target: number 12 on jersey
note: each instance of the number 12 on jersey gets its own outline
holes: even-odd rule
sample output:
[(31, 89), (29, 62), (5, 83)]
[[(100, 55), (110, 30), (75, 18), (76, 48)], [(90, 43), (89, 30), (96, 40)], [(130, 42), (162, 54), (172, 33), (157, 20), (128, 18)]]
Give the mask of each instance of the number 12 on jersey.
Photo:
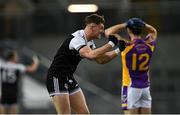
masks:
[[(137, 56), (137, 54), (135, 53), (133, 53), (132, 58), (132, 70), (135, 71), (137, 70), (142, 71), (148, 70), (149, 67), (148, 62), (150, 58), (149, 54), (147, 53), (141, 54)], [(139, 61), (141, 61), (141, 63), (139, 64), (136, 63)]]

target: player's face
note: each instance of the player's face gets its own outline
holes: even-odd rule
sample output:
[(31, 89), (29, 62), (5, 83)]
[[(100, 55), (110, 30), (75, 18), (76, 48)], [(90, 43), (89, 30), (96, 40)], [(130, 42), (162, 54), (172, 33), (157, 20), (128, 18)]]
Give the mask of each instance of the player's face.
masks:
[(93, 24), (92, 29), (92, 34), (94, 38), (101, 38), (101, 34), (104, 33), (104, 24), (100, 23), (101, 24)]

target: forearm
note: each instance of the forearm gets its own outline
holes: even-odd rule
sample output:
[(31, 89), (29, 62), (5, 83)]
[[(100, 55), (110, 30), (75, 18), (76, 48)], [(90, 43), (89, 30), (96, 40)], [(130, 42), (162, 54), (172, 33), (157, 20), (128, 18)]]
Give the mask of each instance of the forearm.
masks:
[(34, 56), (33, 59), (33, 61), (31, 65), (27, 66), (26, 71), (29, 72), (34, 72), (36, 69), (37, 71), (37, 69), (39, 65), (39, 61), (38, 57)]
[(90, 51), (91, 54), (89, 55), (92, 55), (93, 58), (96, 58), (100, 56), (106, 52), (107, 52), (113, 47), (108, 43), (103, 46), (94, 50), (93, 49), (91, 53)]
[(117, 45), (118, 41), (116, 37), (112, 36), (108, 38), (109, 40), (109, 42), (108, 43), (104, 45), (99, 48), (93, 50), (87, 46), (84, 47), (80, 49), (79, 54), (80, 52), (81, 57), (84, 57), (90, 59), (95, 59), (107, 52), (113, 47), (116, 45)]
[(122, 24), (115, 25), (111, 27), (106, 29), (105, 32), (105, 36), (108, 37), (110, 35), (119, 33), (122, 29), (126, 27), (126, 23), (122, 23)]
[(107, 63), (113, 59), (118, 56), (119, 52), (115, 52), (115, 50), (109, 52), (107, 52), (96, 59), (96, 62), (100, 64), (104, 64)]

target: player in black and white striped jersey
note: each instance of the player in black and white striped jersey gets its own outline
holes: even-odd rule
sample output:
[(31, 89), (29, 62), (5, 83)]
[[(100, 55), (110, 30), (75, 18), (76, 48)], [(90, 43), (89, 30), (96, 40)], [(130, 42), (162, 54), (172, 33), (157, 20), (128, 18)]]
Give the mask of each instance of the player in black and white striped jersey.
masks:
[(3, 114), (14, 114), (18, 112), (18, 90), (19, 78), (21, 77), (22, 73), (27, 72), (34, 72), (37, 68), (39, 64), (39, 60), (35, 55), (33, 58), (33, 62), (31, 65), (27, 66), (26, 66), (23, 64), (18, 63), (18, 57), (17, 52), (12, 50), (13, 51), (7, 51), (5, 57), (5, 61), (0, 61), (0, 69), (1, 93), (0, 109), (0, 113)]
[(106, 63), (115, 58), (119, 52), (119, 48), (111, 51), (112, 47), (113, 47), (117, 44), (118, 40), (117, 39), (113, 37), (109, 37), (109, 42), (99, 48), (96, 48), (94, 43), (93, 40), (95, 39), (99, 39), (102, 33), (104, 33), (104, 17), (96, 14), (91, 14), (85, 18), (85, 24), (86, 24), (85, 28), (81, 30), (77, 30), (77, 31), (69, 35), (65, 41), (62, 44), (57, 52), (51, 65), (48, 71), (47, 78), (47, 88), (50, 95), (51, 96), (57, 112), (59, 114), (70, 114), (72, 109), (75, 113), (80, 114), (88, 114), (89, 112), (84, 95), (82, 91), (74, 77), (74, 73), (81, 59), (86, 58), (91, 60), (95, 60), (96, 62), (101, 64)]

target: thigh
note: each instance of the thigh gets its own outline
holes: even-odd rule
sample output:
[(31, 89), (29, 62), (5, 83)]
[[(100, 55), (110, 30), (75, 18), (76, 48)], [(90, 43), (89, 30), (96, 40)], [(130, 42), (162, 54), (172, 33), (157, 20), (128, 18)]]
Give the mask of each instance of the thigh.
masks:
[(69, 94), (68, 89), (68, 85), (67, 76), (63, 74), (61, 75), (48, 75), (47, 77), (46, 86), (47, 84), (47, 89), (49, 93), (50, 97), (51, 96), (62, 94)]
[(2, 104), (0, 107), (0, 114), (6, 114), (6, 110)]
[[(142, 89), (130, 87), (128, 87), (128, 95), (127, 99), (128, 107), (128, 111), (130, 109), (137, 109), (141, 107), (140, 103), (140, 99), (142, 95)], [(133, 110), (135, 111), (137, 110)]]
[(149, 86), (148, 88), (144, 88), (142, 93), (141, 104), (142, 106), (140, 107), (145, 108), (151, 108), (151, 103), (152, 99), (150, 93)]
[(16, 104), (1, 104), (0, 109), (0, 114), (17, 114), (18, 110), (18, 105)]
[(71, 110), (70, 111), (70, 106), (69, 95), (67, 94), (58, 94), (60, 95), (56, 95), (52, 97), (53, 102), (55, 107), (58, 114), (70, 114)]
[(139, 108), (135, 108), (137, 109), (130, 109), (128, 110), (128, 114), (139, 114), (140, 112), (139, 113)]
[(10, 114), (16, 114), (17, 112), (17, 104), (18, 106), (17, 96), (12, 94), (5, 94), (7, 95), (3, 94), (3, 96), (1, 98), (1, 112), (4, 112)]
[(140, 114), (151, 114), (151, 108), (141, 108), (140, 110)]
[(78, 114), (88, 114), (89, 113), (89, 109), (88, 109), (84, 95), (82, 91), (83, 90), (79, 90), (79, 91), (70, 95), (70, 103), (73, 110)]
[(75, 79), (73, 75), (74, 74), (70, 75), (69, 75), (67, 79), (68, 85), (68, 91), (70, 95), (72, 95), (77, 92), (81, 90), (78, 83)]
[(9, 108), (9, 114), (17, 114), (18, 112), (18, 107), (17, 106), (13, 106)]

